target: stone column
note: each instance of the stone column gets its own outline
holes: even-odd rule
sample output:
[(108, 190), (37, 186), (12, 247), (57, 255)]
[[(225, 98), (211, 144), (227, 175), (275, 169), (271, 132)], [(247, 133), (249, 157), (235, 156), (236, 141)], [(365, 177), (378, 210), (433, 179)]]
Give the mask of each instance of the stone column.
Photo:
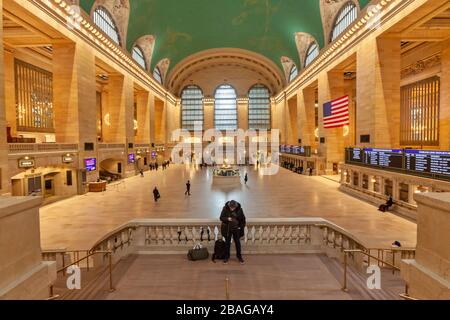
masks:
[[(53, 94), (56, 142), (61, 143), (79, 143), (79, 169), (84, 167), (83, 158), (97, 157), (96, 151), (85, 151), (84, 144), (89, 143), (96, 145), (97, 139), (97, 116), (96, 93), (95, 57), (90, 47), (82, 42), (76, 44), (72, 43), (58, 43), (53, 45)], [(88, 174), (88, 181), (94, 181), (98, 176), (98, 172), (93, 172)]]
[(360, 143), (360, 135), (370, 135), (370, 146), (375, 147), (390, 147), (394, 148), (400, 146), (400, 75), (401, 63), (400, 44), (398, 39), (389, 39), (381, 38), (375, 39), (371, 38), (364, 41), (357, 49), (357, 96), (356, 141), (359, 146), (366, 146)]
[[(10, 185), (8, 171), (8, 148), (6, 136), (6, 127), (5, 104), (5, 99), (4, 92), (5, 88), (4, 77), (4, 63), (3, 52), (4, 54), (3, 45), (3, 41), (0, 41), (0, 194), (7, 193), (10, 189)], [(3, 18), (0, 14), (0, 38), (3, 39)], [(0, 9), (1, 11), (4, 3), (0, 0)]]
[(287, 133), (286, 131), (287, 137), (287, 143), (293, 145), (298, 145), (299, 134), (298, 125), (298, 121), (297, 100), (297, 96), (294, 96), (294, 97), (288, 100), (287, 103), (286, 117)]
[(323, 105), (327, 102), (340, 97), (344, 96), (344, 74), (342, 70), (334, 70), (332, 71), (320, 73), (318, 77), (319, 107), (319, 137), (325, 138), (325, 143), (320, 143), (319, 148), (319, 155), (326, 157), (326, 174), (332, 174), (333, 168), (333, 163), (338, 163), (344, 161), (344, 145), (343, 128), (328, 129), (324, 129), (323, 120)]
[(248, 130), (249, 126), (248, 111), (248, 106), (249, 100), (247, 99), (238, 99), (238, 105), (237, 103), (238, 113), (238, 129)]
[(158, 144), (163, 144), (165, 143), (166, 131), (166, 106), (165, 102), (159, 99), (155, 100), (154, 116), (155, 122), (154, 121), (155, 127), (155, 143)]
[(214, 129), (214, 100), (210, 99), (205, 99), (204, 102), (204, 130), (213, 129)]
[(16, 110), (15, 87), (14, 50), (5, 48), (4, 53), (4, 66), (5, 96), (6, 120), (7, 124), (11, 129), (11, 136), (17, 136), (17, 121), (16, 117), (17, 113)]
[(450, 300), (450, 294), (450, 200), (450, 195), (447, 193), (425, 193), (421, 194), (415, 194), (414, 198), (418, 205), (418, 215), (417, 246), (415, 259), (411, 260), (403, 260), (401, 267), (401, 275), (407, 284), (409, 289), (409, 293), (411, 297), (419, 299), (440, 300)]
[(441, 61), (441, 93), (440, 116), (440, 150), (450, 150), (450, 40), (448, 40), (443, 43), (443, 49)]
[(317, 145), (315, 139), (315, 89), (309, 87), (302, 90), (299, 90), (297, 94), (297, 107), (298, 119), (299, 137), (302, 141), (302, 146), (311, 146), (314, 150)]
[[(39, 208), (42, 202), (42, 197), (20, 197), (14, 198), (0, 197), (0, 234), (3, 242), (0, 248), (0, 300), (36, 299), (43, 300), (49, 298), (49, 286), (56, 281), (56, 262), (42, 262), (40, 235), (39, 218)], [(46, 249), (56, 249), (54, 248), (43, 248)]]
[(151, 139), (150, 136), (150, 131), (151, 127), (150, 120), (149, 95), (149, 92), (145, 91), (139, 91), (136, 96), (137, 110), (137, 118), (138, 128), (137, 132), (136, 143), (146, 144), (150, 144)]

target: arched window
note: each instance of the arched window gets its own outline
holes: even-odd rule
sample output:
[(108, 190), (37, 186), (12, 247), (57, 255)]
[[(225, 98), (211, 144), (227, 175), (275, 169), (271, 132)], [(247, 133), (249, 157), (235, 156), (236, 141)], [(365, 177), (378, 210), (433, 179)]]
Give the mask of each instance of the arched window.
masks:
[(132, 50), (132, 56), (135, 61), (143, 68), (146, 69), (146, 64), (143, 51), (142, 50), (139, 46), (134, 46)]
[(119, 33), (118, 29), (112, 17), (108, 11), (103, 7), (102, 6), (98, 6), (95, 10), (93, 14), (94, 23), (109, 37), (116, 43), (119, 45), (121, 45)]
[(203, 130), (203, 122), (204, 118), (203, 105), (203, 95), (202, 91), (199, 87), (194, 85), (190, 85), (183, 90), (181, 96), (181, 112), (182, 128), (191, 131), (195, 129)]
[(237, 130), (238, 125), (237, 116), (237, 95), (235, 90), (232, 86), (228, 85), (222, 85), (216, 89), (215, 96), (215, 111), (214, 115), (215, 125), (215, 129), (220, 130)]
[(331, 37), (331, 41), (333, 41), (346, 29), (356, 20), (358, 14), (358, 10), (355, 4), (351, 1), (350, 1), (342, 7), (338, 14), (336, 19), (334, 25)]
[(153, 72), (153, 77), (158, 83), (163, 84), (163, 81), (161, 72), (159, 68), (157, 67), (156, 66)]
[(248, 117), (249, 125), (249, 129), (254, 129), (269, 130), (271, 127), (271, 115), (270, 94), (269, 89), (263, 85), (255, 85), (250, 89), (249, 94), (249, 111)]
[(311, 43), (306, 53), (305, 63), (304, 66), (306, 67), (318, 56), (319, 52), (319, 47), (318, 45), (315, 41)]
[(296, 65), (294, 64), (291, 68), (289, 78), (289, 82), (291, 82), (296, 78), (298, 74), (298, 70)]

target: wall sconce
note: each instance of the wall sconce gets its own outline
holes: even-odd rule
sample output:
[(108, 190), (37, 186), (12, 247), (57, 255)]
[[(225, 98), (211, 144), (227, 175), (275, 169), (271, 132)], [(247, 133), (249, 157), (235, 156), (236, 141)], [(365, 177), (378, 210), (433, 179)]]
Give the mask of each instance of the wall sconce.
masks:
[(105, 124), (108, 126), (110, 126), (110, 115), (109, 113), (105, 115), (104, 120)]
[(376, 183), (377, 179), (376, 181), (376, 178), (372, 178), (371, 181), (372, 183)]
[(343, 136), (346, 137), (349, 135), (350, 129), (348, 125), (347, 125), (343, 127)]

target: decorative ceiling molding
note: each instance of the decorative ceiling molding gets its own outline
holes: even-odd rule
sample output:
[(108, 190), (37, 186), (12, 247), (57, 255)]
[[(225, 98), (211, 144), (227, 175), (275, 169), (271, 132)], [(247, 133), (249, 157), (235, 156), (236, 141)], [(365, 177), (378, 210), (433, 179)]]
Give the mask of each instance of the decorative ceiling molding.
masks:
[(306, 55), (306, 53), (311, 44), (311, 43), (315, 42), (317, 43), (316, 39), (311, 35), (307, 33), (302, 32), (298, 32), (296, 33), (295, 34), (295, 39), (299, 56), (300, 60), (300, 64), (299, 68), (303, 68), (305, 63)]
[(324, 35), (324, 42), (326, 46), (330, 41), (330, 37), (336, 18), (336, 16), (339, 12), (342, 7), (349, 2), (353, 2), (357, 7), (360, 13), (360, 6), (359, 1), (351, 0), (320, 0), (320, 9), (323, 27)]
[(127, 40), (127, 36), (129, 20), (130, 12), (130, 5), (129, 0), (96, 0), (92, 8), (90, 16), (92, 17), (93, 13), (98, 6), (101, 6), (107, 9), (112, 16), (117, 27), (119, 31), (121, 42), (121, 46), (126, 49)]
[(152, 59), (155, 43), (156, 38), (152, 35), (145, 35), (147, 36), (143, 36), (136, 41), (135, 44), (136, 45), (143, 51), (147, 71), (150, 71)]
[[(268, 87), (273, 93), (281, 90), (286, 83), (277, 66), (270, 60), (261, 55), (247, 50), (230, 48), (214, 49), (204, 51), (191, 56), (185, 59), (175, 66), (169, 75), (166, 83), (169, 90), (175, 95), (179, 95), (181, 90), (187, 85), (190, 84), (190, 80), (195, 77), (196, 74), (208, 72), (208, 69), (212, 74), (215, 69), (221, 68), (221, 70), (229, 68), (236, 75), (237, 70), (241, 69), (254, 73), (255, 79), (260, 79), (260, 82)], [(224, 79), (209, 79), (212, 81), (224, 81)]]

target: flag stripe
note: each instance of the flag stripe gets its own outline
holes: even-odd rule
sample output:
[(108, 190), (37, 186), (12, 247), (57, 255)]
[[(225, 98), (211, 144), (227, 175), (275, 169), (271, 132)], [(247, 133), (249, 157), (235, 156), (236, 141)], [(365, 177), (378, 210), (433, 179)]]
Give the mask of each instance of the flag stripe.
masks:
[(324, 128), (338, 128), (350, 124), (349, 109), (349, 96), (345, 96), (333, 100), (329, 102), (324, 105), (324, 115), (327, 114), (323, 118)]

